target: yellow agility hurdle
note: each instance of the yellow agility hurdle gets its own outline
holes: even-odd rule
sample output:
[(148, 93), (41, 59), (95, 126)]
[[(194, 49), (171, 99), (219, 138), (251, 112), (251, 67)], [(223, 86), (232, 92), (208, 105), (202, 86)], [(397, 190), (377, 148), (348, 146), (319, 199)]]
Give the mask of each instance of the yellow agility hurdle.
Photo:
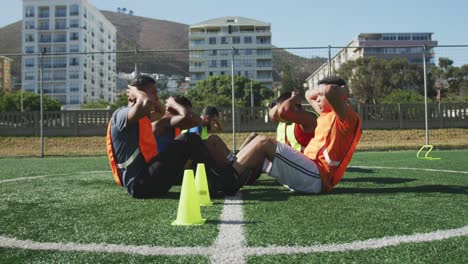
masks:
[[(423, 145), (419, 150), (416, 155), (418, 159), (435, 160), (439, 160), (442, 158), (438, 157), (432, 157), (428, 156), (431, 151), (432, 151), (433, 147), (432, 145)], [(428, 149), (425, 153), (425, 155), (424, 156), (420, 156), (420, 154), (424, 149)]]

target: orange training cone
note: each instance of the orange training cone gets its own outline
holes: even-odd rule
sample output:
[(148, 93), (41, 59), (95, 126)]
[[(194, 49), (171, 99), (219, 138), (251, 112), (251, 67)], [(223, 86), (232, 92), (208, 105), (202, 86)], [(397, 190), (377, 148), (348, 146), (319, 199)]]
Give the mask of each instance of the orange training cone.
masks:
[(204, 224), (205, 220), (201, 218), (200, 207), (196, 190), (193, 172), (192, 170), (185, 170), (182, 185), (179, 203), (178, 209), (177, 218), (171, 225), (200, 225)]
[(200, 205), (203, 206), (212, 206), (213, 203), (211, 202), (207, 180), (205, 165), (202, 163), (198, 163), (197, 166), (195, 180), (195, 184), (198, 195)]

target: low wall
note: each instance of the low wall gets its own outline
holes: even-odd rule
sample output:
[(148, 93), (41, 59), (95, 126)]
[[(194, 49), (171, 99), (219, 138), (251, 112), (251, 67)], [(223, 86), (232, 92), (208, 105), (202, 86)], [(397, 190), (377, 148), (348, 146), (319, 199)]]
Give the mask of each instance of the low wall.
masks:
[[(74, 111), (52, 111), (44, 112), (43, 130), (44, 136), (100, 136), (105, 135), (108, 121), (112, 114), (112, 110), (78, 110)], [(425, 129), (424, 110), (424, 104), (405, 104), (383, 105), (360, 104), (352, 106), (363, 119), (363, 129)], [(428, 128), (468, 128), (468, 103), (450, 103), (445, 104), (428, 104)], [(6, 112), (0, 113), (0, 136), (40, 136), (40, 113), (36, 112)], [(251, 108), (237, 108), (235, 114), (235, 120), (236, 132), (250, 132), (275, 131), (277, 124), (268, 120), (267, 115), (267, 109), (263, 107), (255, 107)], [(232, 108), (220, 108), (219, 109), (226, 132), (232, 132)]]

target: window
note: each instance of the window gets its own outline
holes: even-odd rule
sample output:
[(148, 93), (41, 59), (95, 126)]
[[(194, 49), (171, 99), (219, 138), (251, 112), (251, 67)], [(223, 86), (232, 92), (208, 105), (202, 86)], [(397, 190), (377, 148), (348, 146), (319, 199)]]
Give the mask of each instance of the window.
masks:
[(71, 5), (70, 8), (70, 16), (75, 16), (79, 15), (79, 6), (77, 5)]
[[(80, 103), (79, 98), (79, 96), (70, 96), (70, 104), (78, 104)], [(79, 88), (77, 87), (70, 87), (70, 91), (73, 92), (78, 92), (79, 90)]]
[(69, 27), (72, 28), (79, 28), (79, 20), (77, 19), (71, 19), (69, 23), (70, 24)]
[(33, 21), (25, 21), (24, 26), (25, 29), (34, 29), (35, 27), (35, 22)]
[[(67, 64), (66, 66), (66, 58), (64, 57), (60, 57), (58, 58), (53, 58), (53, 67), (56, 68), (66, 68)], [(55, 79), (55, 74), (54, 77)], [(65, 74), (64, 75), (65, 77)]]
[(25, 80), (35, 80), (35, 76), (34, 72), (25, 72)]
[(79, 32), (71, 32), (70, 35), (70, 40), (79, 40)]
[(244, 43), (247, 44), (251, 44), (252, 42), (252, 37), (250, 36), (245, 36), (244, 39)]
[(63, 45), (57, 46), (57, 45), (53, 47), (55, 48), (53, 48), (55, 53), (65, 53), (66, 51), (66, 46)]
[(256, 43), (259, 44), (270, 44), (270, 38), (268, 37), (257, 37)]
[(204, 39), (193, 39), (191, 40), (190, 41), (190, 42), (192, 46), (203, 45), (204, 43)]
[(25, 61), (25, 67), (34, 67), (35, 63), (35, 62), (34, 58), (26, 58)]
[(228, 67), (228, 65), (227, 60), (223, 60), (219, 61), (221, 62), (221, 67)]
[(56, 6), (55, 9), (55, 17), (66, 17), (66, 6)]
[(217, 50), (211, 50), (209, 54), (211, 56), (216, 56), (217, 54)]
[(246, 49), (245, 51), (244, 49), (244, 54), (247, 55), (252, 55), (253, 54), (253, 50), (251, 49)]
[(38, 27), (39, 30), (48, 30), (50, 29), (49, 25), (49, 21), (47, 20), (45, 21), (40, 21)]
[(228, 44), (228, 42), (227, 37), (221, 37), (221, 44)]
[(243, 60), (243, 66), (246, 67), (253, 67), (254, 61), (255, 60), (246, 59), (248, 60)]
[(216, 44), (216, 37), (210, 37), (209, 40), (209, 44), (211, 45)]
[(43, 6), (41, 7), (39, 7), (39, 18), (48, 18), (50, 16), (49, 7), (45, 6), (45, 7)]
[(29, 33), (25, 34), (25, 42), (34, 42), (34, 34), (32, 33)]
[(214, 68), (217, 67), (217, 61), (215, 60), (211, 60), (209, 66), (210, 68)]
[(240, 37), (232, 37), (232, 40), (233, 44), (240, 44)]
[(77, 71), (71, 71), (69, 74), (69, 78), (72, 79), (79, 79), (79, 72)]
[(52, 52), (52, 48), (50, 46), (48, 47), (43, 47), (39, 49), (44, 53), (51, 53)]
[(25, 53), (34, 53), (34, 46), (26, 46), (25, 49)]
[(58, 20), (55, 20), (55, 29), (57, 30), (61, 30), (66, 29), (66, 20), (62, 19)]
[(398, 35), (398, 40), (411, 40), (411, 36), (409, 35)]
[(79, 46), (77, 45), (70, 45), (69, 48), (69, 52), (79, 52)]
[(75, 57), (71, 57), (73, 58), (70, 58), (69, 63), (70, 66), (78, 66), (79, 64), (79, 59)]
[(25, 17), (33, 17), (35, 16), (34, 11), (34, 7), (32, 6), (26, 6), (25, 9)]
[(65, 42), (66, 42), (66, 33), (61, 33), (63, 34), (54, 34), (54, 42), (60, 43)]
[(395, 34), (386, 34), (388, 35), (383, 35), (382, 39), (384, 40), (388, 40), (390, 41), (395, 40), (397, 39)]
[(271, 50), (267, 49), (260, 49), (258, 50), (257, 51), (257, 55), (263, 55), (263, 56), (267, 55), (271, 55)]

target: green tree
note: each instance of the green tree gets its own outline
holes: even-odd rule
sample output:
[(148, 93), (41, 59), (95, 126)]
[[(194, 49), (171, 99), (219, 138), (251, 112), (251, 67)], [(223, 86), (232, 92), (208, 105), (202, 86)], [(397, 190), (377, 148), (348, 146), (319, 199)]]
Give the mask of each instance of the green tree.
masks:
[(283, 93), (295, 90), (296, 88), (297, 90), (297, 83), (294, 79), (294, 77), (288, 64), (284, 64), (282, 71), (281, 78), (282, 76), (281, 82), (282, 84), (281, 89), (281, 93)]
[[(19, 92), (5, 93), (0, 96), (0, 112), (21, 111), (21, 93)], [(35, 93), (29, 92), (23, 92), (23, 111), (40, 111), (40, 95)], [(43, 95), (43, 103), (44, 111), (56, 111), (61, 109), (61, 105), (59, 101), (54, 99), (47, 95)]]
[[(424, 77), (422, 67), (418, 65), (409, 63), (406, 59), (397, 57), (389, 60), (378, 59), (374, 57), (365, 57), (355, 60), (346, 62), (338, 69), (337, 74), (347, 80), (350, 88), (353, 94), (358, 101), (368, 103), (380, 103), (383, 97), (398, 89), (415, 90), (422, 94), (424, 88), (423, 83)], [(428, 86), (428, 90), (434, 94), (432, 87), (434, 82), (433, 77), (429, 76)]]
[(399, 104), (410, 103), (423, 103), (424, 101), (424, 96), (413, 90), (404, 90), (398, 89), (393, 91), (389, 94), (382, 98), (381, 103), (386, 104), (396, 104), (401, 103)]
[[(192, 102), (195, 107), (204, 107), (208, 105), (221, 106), (231, 106), (232, 101), (231, 96), (232, 92), (231, 87), (231, 76), (227, 75), (221, 75), (219, 76), (211, 76), (208, 78), (197, 83), (196, 87), (188, 91), (186, 95)], [(250, 98), (251, 84), (254, 100), (254, 106), (259, 106), (264, 99), (273, 97), (273, 92), (258, 82), (252, 81), (248, 78), (243, 76), (234, 76), (234, 81), (236, 104), (238, 106), (250, 106)]]

